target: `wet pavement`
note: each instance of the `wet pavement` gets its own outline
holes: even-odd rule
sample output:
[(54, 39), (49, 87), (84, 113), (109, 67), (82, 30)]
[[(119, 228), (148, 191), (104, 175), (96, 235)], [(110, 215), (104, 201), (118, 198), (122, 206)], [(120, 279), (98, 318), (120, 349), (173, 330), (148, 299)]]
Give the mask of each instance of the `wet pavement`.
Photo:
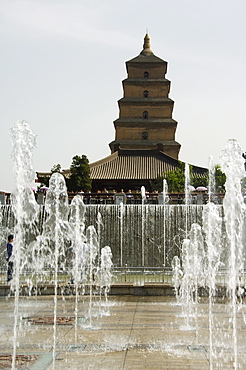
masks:
[[(200, 300), (197, 311), (198, 315), (198, 320), (190, 318), (190, 326), (187, 331), (186, 321), (182, 314), (182, 310), (173, 297), (153, 296), (148, 297), (132, 296), (110, 296), (107, 305), (103, 299), (94, 296), (91, 306), (88, 296), (80, 296), (77, 304), (78, 312), (76, 326), (75, 311), (76, 302), (74, 296), (58, 297), (56, 334), (54, 339), (54, 297), (40, 296), (42, 297), (20, 297), (19, 304), (19, 315), (17, 335), (17, 355), (35, 356), (31, 364), (26, 363), (22, 368), (34, 370), (69, 369), (135, 370), (142, 369), (192, 369), (196, 370), (209, 369), (234, 369), (233, 364), (236, 352), (239, 369), (246, 369), (246, 345), (245, 341), (246, 327), (244, 318), (246, 314), (246, 308), (244, 304), (238, 306), (237, 315), (237, 352), (233, 349), (235, 342), (232, 335), (232, 326), (229, 313), (231, 309), (222, 299), (213, 305), (213, 325), (212, 368), (210, 363), (208, 303), (204, 298)], [(14, 298), (0, 297), (0, 355), (11, 354), (13, 350), (14, 306)], [(12, 368), (4, 366), (0, 356), (0, 369)]]

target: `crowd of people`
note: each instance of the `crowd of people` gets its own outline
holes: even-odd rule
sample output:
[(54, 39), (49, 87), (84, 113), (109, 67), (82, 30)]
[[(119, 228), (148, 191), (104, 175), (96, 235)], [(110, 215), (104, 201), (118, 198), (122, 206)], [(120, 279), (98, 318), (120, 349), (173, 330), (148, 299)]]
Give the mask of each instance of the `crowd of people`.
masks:
[(157, 204), (159, 195), (157, 190), (155, 190), (151, 193), (145, 190), (145, 195), (144, 199), (142, 194), (140, 190), (133, 191), (129, 188), (127, 192), (123, 188), (118, 191), (114, 190), (108, 190), (105, 188), (102, 190), (97, 190), (95, 193), (90, 191), (86, 192), (86, 193), (81, 190), (76, 194), (81, 194), (84, 198), (85, 203), (90, 204), (94, 203), (99, 204), (111, 204), (115, 203), (116, 196), (123, 196), (123, 202), (127, 204), (140, 204), (144, 201), (144, 203), (150, 202), (153, 204)]

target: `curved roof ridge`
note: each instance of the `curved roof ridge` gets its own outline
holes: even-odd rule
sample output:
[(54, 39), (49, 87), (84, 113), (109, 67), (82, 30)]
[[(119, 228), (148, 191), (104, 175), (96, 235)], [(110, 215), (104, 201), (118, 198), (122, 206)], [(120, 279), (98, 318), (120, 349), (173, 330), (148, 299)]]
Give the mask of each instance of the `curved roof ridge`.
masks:
[(118, 157), (118, 153), (117, 151), (113, 153), (108, 156), (101, 159), (97, 161), (90, 163), (90, 167), (95, 167), (111, 161)]

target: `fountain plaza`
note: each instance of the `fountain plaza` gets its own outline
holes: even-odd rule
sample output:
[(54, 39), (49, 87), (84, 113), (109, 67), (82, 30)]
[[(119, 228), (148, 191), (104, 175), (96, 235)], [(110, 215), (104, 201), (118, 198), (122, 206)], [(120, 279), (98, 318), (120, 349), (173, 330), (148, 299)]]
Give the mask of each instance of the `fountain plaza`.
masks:
[[(213, 202), (213, 166), (210, 160), (208, 204), (204, 205), (191, 205), (189, 194), (189, 173), (186, 174), (186, 203), (182, 205), (122, 205), (85, 205), (81, 196), (75, 196), (69, 206), (64, 177), (58, 173), (52, 174), (44, 206), (38, 205), (30, 188), (34, 175), (32, 167), (32, 152), (35, 146), (35, 137), (26, 121), (18, 121), (11, 131), (16, 188), (11, 195), (11, 206), (2, 206), (0, 216), (1, 260), (0, 308), (1, 312), (0, 368), (7, 369), (143, 369), (246, 369), (245, 325), (246, 321), (245, 286), (245, 210), (240, 181), (245, 174), (240, 145), (234, 140), (230, 140), (221, 156), (221, 167), (226, 176), (226, 192), (222, 206)], [(14, 234), (13, 262), (14, 266), (13, 278), (6, 285), (6, 239), (9, 234)], [(162, 193), (165, 200), (166, 183)]]
[[(110, 296), (108, 307), (102, 306), (99, 314), (96, 300), (92, 308), (98, 313), (93, 318), (93, 324), (91, 328), (87, 327), (85, 319), (89, 303), (88, 296), (81, 297), (78, 306), (80, 323), (76, 330), (73, 322), (64, 322), (57, 325), (56, 338), (55, 369), (103, 369), (181, 369), (233, 369), (234, 356), (231, 344), (231, 339), (228, 308), (223, 299), (218, 299), (213, 308), (214, 314), (214, 328), (213, 367), (210, 367), (208, 309), (208, 302), (204, 298), (200, 300), (198, 313), (199, 321), (199, 330), (185, 330), (181, 308), (173, 297), (157, 296), (119, 296)], [(19, 328), (18, 349), (17, 353), (25, 366), (15, 368), (46, 370), (53, 368), (53, 337), (54, 333), (53, 324), (46, 322), (38, 322), (37, 318), (53, 317), (54, 298), (45, 296), (21, 298), (19, 302), (19, 313), (21, 317), (21, 323)], [(14, 299), (1, 298), (0, 303), (1, 316), (0, 363), (0, 369), (12, 368), (9, 360), (9, 367), (2, 365), (10, 359), (5, 356), (12, 353), (14, 318)], [(245, 356), (245, 324), (242, 313), (238, 312), (238, 361), (241, 369), (246, 369)], [(70, 296), (64, 298), (58, 297), (57, 317), (74, 318), (74, 297)]]

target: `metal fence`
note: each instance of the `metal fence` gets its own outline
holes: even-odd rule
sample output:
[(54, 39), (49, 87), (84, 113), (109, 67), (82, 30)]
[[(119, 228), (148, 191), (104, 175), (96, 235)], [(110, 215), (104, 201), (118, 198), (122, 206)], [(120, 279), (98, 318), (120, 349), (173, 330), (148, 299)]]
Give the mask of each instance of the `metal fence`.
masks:
[[(136, 285), (143, 285), (146, 283), (160, 283), (172, 285), (172, 277), (173, 275), (171, 267), (129, 267), (126, 265), (123, 267), (115, 267), (112, 269), (113, 283), (130, 283)], [(27, 270), (20, 275), (20, 284), (28, 284), (32, 285), (39, 284), (54, 284), (54, 270), (50, 269), (46, 269), (40, 274), (34, 274), (32, 270)], [(216, 273), (216, 284), (222, 286), (229, 286), (229, 269), (223, 268)], [(58, 284), (67, 284), (71, 282), (72, 274), (62, 270), (58, 271), (57, 278)], [(0, 284), (7, 284), (7, 267), (0, 267)], [(246, 268), (238, 275), (239, 285), (246, 287)], [(209, 286), (208, 282), (205, 281), (205, 285)]]
[[(67, 192), (69, 202), (70, 204), (74, 196), (78, 194), (82, 196), (85, 204), (90, 205), (115, 204), (119, 204), (122, 202), (127, 205), (136, 205), (143, 204), (141, 205), (154, 204), (176, 204), (176, 205), (185, 203), (185, 193), (167, 193), (164, 201), (163, 193), (159, 193), (153, 192), (154, 193), (147, 192), (144, 200), (140, 192), (125, 193), (101, 192), (85, 193)], [(189, 203), (201, 205), (202, 204), (206, 204), (208, 200), (208, 194), (205, 192), (191, 192)], [(11, 205), (11, 193), (0, 193), (0, 204), (5, 205)], [(38, 204), (44, 204), (45, 202), (46, 192), (38, 192), (34, 194)], [(225, 193), (215, 193), (212, 200), (216, 204), (222, 204)]]
[(126, 265), (123, 267), (118, 267), (114, 269), (113, 273), (115, 278), (115, 282), (125, 282), (132, 283), (136, 285), (142, 285), (145, 283), (157, 283), (172, 284), (172, 271), (171, 267), (129, 267)]

